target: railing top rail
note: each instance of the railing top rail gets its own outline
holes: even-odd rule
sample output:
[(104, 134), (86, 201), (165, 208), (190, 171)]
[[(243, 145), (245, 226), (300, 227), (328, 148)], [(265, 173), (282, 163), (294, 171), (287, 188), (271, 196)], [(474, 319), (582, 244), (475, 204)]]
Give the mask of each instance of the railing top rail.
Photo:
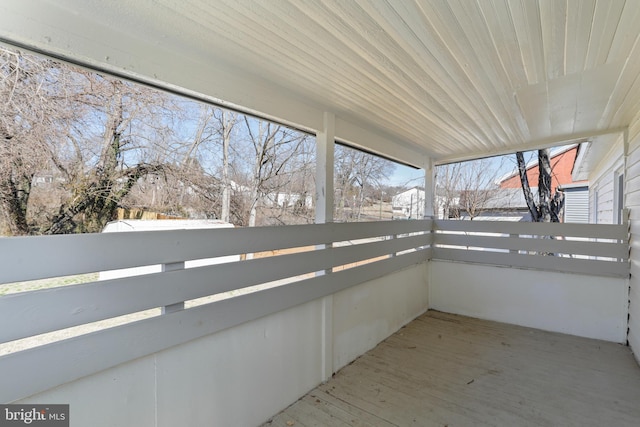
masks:
[(0, 238), (0, 283), (6, 283), (148, 265), (173, 263), (182, 261), (274, 250), (409, 233), (431, 230), (431, 219), (410, 221), (383, 221), (363, 223), (336, 223), (267, 227), (178, 230), (127, 232), (69, 235)]
[(447, 220), (434, 220), (433, 231), (453, 231), (482, 232), (504, 234), (535, 235), (545, 235), (620, 240), (626, 241), (628, 238), (628, 227), (623, 224), (590, 224), (568, 223), (546, 223), (524, 222), (490, 221), (469, 221)]

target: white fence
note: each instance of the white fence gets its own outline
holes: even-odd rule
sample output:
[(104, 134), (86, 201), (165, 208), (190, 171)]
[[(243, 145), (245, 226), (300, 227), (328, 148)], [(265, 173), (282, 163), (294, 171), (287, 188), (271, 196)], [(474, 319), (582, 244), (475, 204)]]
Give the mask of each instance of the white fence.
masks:
[[(12, 401), (170, 347), (328, 295), (428, 259), (431, 237), (429, 220), (417, 221), (316, 225), (235, 229), (197, 230), (7, 238), (0, 239), (0, 283), (5, 283), (158, 264), (170, 266), (182, 265), (184, 261), (251, 253), (257, 255), (250, 259), (189, 269), (166, 268), (163, 272), (8, 295), (0, 297), (0, 344), (157, 308), (170, 307), (159, 315), (49, 343), (0, 357), (0, 379), (12, 387), (0, 387), (0, 402)], [(183, 306), (182, 302), (218, 294), (218, 300), (189, 308), (174, 310)], [(228, 292), (266, 284), (278, 285), (236, 295)], [(271, 256), (258, 257), (257, 253), (269, 251)]]

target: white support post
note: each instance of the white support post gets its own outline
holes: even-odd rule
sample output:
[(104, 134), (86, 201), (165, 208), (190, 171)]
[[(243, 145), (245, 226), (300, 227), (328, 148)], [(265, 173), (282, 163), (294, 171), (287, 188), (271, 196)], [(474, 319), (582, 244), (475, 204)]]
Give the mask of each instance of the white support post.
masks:
[[(182, 301), (162, 307), (161, 314), (169, 314), (178, 311), (184, 310), (185, 304), (184, 306), (184, 301)], [(168, 272), (173, 271), (180, 270), (185, 268), (185, 263), (183, 260), (182, 262), (168, 263), (162, 265), (162, 272)]]
[(333, 113), (324, 112), (323, 129), (317, 134), (316, 139), (317, 152), (316, 159), (316, 204), (315, 223), (326, 223), (333, 222), (333, 209), (334, 187), (333, 177), (334, 171), (335, 124), (335, 117)]
[[(335, 138), (335, 117), (333, 113), (325, 112), (323, 119), (323, 129), (319, 131), (316, 137), (316, 203), (315, 220), (317, 224), (333, 222), (334, 184), (334, 160)], [(333, 373), (333, 297), (330, 295), (322, 299), (322, 360), (321, 373), (323, 381), (330, 379)], [(328, 270), (317, 274), (328, 274), (332, 271)], [(328, 245), (323, 245), (317, 249), (324, 249)]]
[(431, 158), (426, 158), (424, 162), (425, 180), (425, 195), (424, 212), (423, 214), (424, 218), (435, 218), (434, 206), (435, 186), (435, 169)]

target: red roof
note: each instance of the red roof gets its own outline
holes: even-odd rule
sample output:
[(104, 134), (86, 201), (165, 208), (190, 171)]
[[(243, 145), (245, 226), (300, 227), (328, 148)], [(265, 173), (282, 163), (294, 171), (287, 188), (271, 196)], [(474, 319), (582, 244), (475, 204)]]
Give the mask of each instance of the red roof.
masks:
[[(550, 158), (552, 170), (552, 192), (554, 192), (558, 186), (574, 183), (571, 174), (578, 151), (579, 144), (562, 151), (561, 151)], [(502, 180), (498, 185), (502, 188), (521, 188), (521, 183), (518, 171)], [(539, 176), (539, 164), (536, 162), (527, 168), (527, 176), (531, 187), (537, 187)]]

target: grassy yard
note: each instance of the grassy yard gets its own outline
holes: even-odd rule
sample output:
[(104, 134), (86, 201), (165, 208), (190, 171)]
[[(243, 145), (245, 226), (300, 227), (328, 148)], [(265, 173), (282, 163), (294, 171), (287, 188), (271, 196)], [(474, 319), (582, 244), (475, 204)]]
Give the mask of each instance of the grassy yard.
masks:
[(57, 287), (85, 283), (98, 280), (98, 273), (91, 273), (86, 274), (37, 280), (4, 284), (0, 284), (0, 296), (17, 293)]

